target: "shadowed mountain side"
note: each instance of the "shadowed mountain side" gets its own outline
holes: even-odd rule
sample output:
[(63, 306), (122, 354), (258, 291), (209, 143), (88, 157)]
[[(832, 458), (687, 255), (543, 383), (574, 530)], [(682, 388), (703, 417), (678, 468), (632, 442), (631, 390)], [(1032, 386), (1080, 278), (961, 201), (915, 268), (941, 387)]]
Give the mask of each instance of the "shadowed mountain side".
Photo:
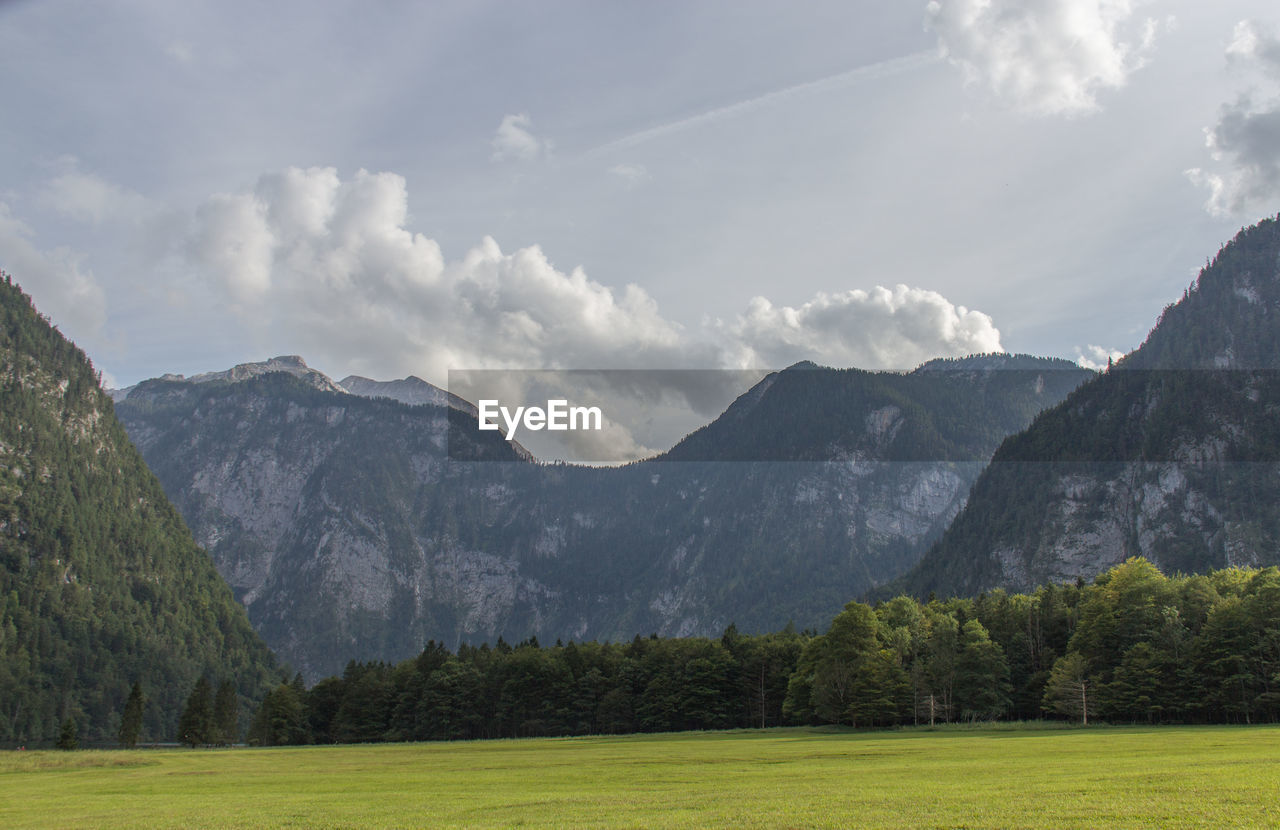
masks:
[(942, 539), (896, 587), (914, 594), (970, 594), (996, 587), (1023, 590), (1044, 582), (1089, 579), (1131, 556), (1144, 556), (1167, 573), (1196, 573), (1229, 566), (1280, 564), (1280, 222), (1270, 219), (1242, 231), (1221, 250), (1179, 302), (1168, 307), (1144, 343), (1109, 371), (1080, 387), (1062, 403), (1040, 415), (1027, 430), (1006, 440), (974, 487), (969, 503)]

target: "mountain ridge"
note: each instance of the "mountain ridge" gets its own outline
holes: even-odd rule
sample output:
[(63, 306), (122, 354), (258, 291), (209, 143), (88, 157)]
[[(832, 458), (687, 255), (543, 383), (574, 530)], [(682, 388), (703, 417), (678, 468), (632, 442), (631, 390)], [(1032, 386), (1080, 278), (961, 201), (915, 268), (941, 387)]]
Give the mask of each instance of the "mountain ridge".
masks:
[[(674, 456), (610, 469), (530, 463), (470, 463), (444, 451), (447, 436), (475, 434), (475, 420), (456, 409), (401, 404), (306, 388), (291, 378), (268, 374), (238, 383), (198, 384), (150, 380), (118, 405), (130, 433), (273, 647), (311, 679), (339, 672), (348, 659), (401, 659), (430, 639), (452, 644), (496, 639), (630, 639), (637, 634), (717, 634), (732, 621), (744, 630), (777, 630), (788, 623), (820, 626), (852, 596), (899, 574), (959, 508), (971, 482), (1006, 429), (1015, 429), (1089, 373), (930, 373), (928, 377), (817, 370), (774, 373), (755, 388), (756, 406), (738, 401), (708, 427), (704, 440), (724, 442), (735, 412), (744, 412), (753, 430), (798, 417), (825, 395), (840, 406), (823, 428), (783, 452), (750, 452), (749, 442), (683, 459)], [(953, 415), (958, 400), (991, 414), (997, 427), (966, 431)], [(912, 434), (932, 435), (940, 449), (909, 453), (903, 441)], [(808, 392), (804, 404), (781, 392), (778, 383)], [(827, 451), (832, 444), (846, 452), (836, 461)], [(907, 406), (884, 410), (887, 399)]]
[(943, 537), (896, 586), (911, 593), (970, 594), (997, 587), (1020, 591), (1038, 583), (1089, 579), (1132, 556), (1142, 556), (1167, 572), (1196, 573), (1223, 566), (1280, 564), (1280, 512), (1268, 507), (1280, 492), (1280, 304), (1280, 222), (1273, 218), (1243, 229), (1219, 251), (1177, 303), (1168, 305), (1144, 342), (1105, 373), (1078, 388), (1060, 404), (1041, 413), (1026, 430), (1006, 439), (974, 486), (970, 500)]

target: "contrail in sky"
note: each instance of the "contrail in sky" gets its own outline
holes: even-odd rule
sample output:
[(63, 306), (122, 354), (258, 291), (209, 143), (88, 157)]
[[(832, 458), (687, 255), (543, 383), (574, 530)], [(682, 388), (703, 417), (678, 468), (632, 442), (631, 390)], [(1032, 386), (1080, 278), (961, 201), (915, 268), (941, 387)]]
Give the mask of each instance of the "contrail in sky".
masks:
[(592, 157), (618, 150), (628, 149), (648, 141), (744, 114), (802, 95), (824, 92), (864, 82), (898, 75), (934, 64), (941, 59), (935, 50), (923, 51), (861, 67), (824, 78), (795, 85), (702, 113), (639, 131), (599, 146), (585, 153), (585, 157)]

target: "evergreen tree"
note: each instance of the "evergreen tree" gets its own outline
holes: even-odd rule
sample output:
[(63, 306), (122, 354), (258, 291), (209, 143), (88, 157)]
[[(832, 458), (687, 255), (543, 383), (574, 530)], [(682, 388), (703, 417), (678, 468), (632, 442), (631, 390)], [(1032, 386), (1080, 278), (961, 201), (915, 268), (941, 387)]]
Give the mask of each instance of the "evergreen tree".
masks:
[(206, 676), (201, 674), (189, 696), (178, 723), (178, 742), (192, 747), (210, 744), (214, 738), (214, 727), (212, 693), (210, 684)]
[(67, 717), (62, 723), (58, 739), (56, 743), (56, 748), (60, 750), (75, 750), (79, 747), (77, 726), (73, 718)]
[(118, 737), (120, 745), (124, 748), (129, 749), (135, 748), (140, 735), (142, 725), (144, 701), (139, 684), (134, 682), (123, 713)]
[(222, 745), (235, 744), (239, 737), (238, 714), (238, 703), (235, 685), (231, 680), (224, 680), (219, 686), (216, 693), (213, 706), (213, 742)]

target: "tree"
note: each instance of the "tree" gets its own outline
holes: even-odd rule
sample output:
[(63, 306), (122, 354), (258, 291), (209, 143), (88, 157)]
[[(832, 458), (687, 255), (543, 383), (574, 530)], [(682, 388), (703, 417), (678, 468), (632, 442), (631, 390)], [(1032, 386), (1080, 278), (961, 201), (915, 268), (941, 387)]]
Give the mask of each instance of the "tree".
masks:
[(118, 737), (120, 745), (124, 748), (129, 749), (135, 748), (141, 731), (144, 701), (139, 684), (135, 682), (126, 703), (122, 718)]
[(868, 606), (852, 601), (833, 621), (828, 633), (809, 642), (802, 654), (788, 692), (787, 712), (801, 718), (814, 716), (826, 723), (847, 722), (851, 725), (894, 722), (910, 696), (909, 682), (894, 650), (881, 647), (881, 624)]
[(218, 687), (213, 703), (212, 736), (213, 742), (222, 745), (229, 745), (235, 743), (239, 737), (238, 716), (238, 702), (235, 684), (229, 680), (224, 680)]
[(1088, 673), (1088, 663), (1084, 656), (1077, 652), (1071, 652), (1054, 662), (1046, 687), (1043, 706), (1059, 713), (1073, 717), (1079, 716), (1083, 725), (1088, 725), (1088, 715), (1094, 711), (1095, 705), (1092, 695), (1093, 691), (1093, 682)]
[(211, 743), (213, 736), (213, 711), (211, 687), (208, 678), (201, 674), (187, 700), (178, 725), (178, 739), (180, 743), (193, 747)]
[(60, 750), (74, 750), (78, 748), (78, 731), (77, 726), (73, 718), (67, 717), (62, 723), (58, 739), (56, 743), (56, 748)]
[(248, 734), (249, 743), (259, 746), (271, 746), (307, 743), (309, 738), (307, 716), (303, 696), (294, 684), (285, 683), (268, 693), (255, 716)]
[(962, 715), (972, 720), (996, 718), (1005, 712), (1009, 705), (1009, 669), (1002, 647), (991, 640), (985, 627), (977, 619), (966, 622), (961, 633), (961, 648), (955, 662), (955, 675), (954, 694)]

